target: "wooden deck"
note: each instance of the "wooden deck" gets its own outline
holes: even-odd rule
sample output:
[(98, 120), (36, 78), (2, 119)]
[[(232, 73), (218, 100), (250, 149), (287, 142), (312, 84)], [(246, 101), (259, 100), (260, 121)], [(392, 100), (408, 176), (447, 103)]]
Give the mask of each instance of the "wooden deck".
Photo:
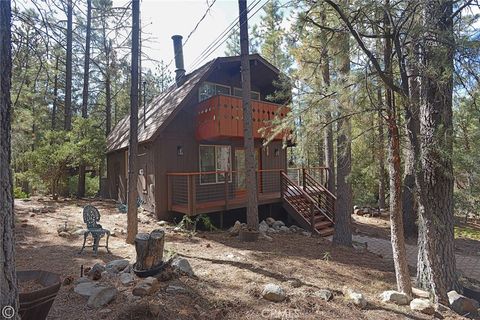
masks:
[[(200, 214), (217, 212), (224, 211), (246, 207), (247, 203), (246, 197), (245, 193), (234, 197), (226, 201), (223, 199), (213, 201), (201, 202), (197, 202), (193, 211), (193, 213), (189, 212), (188, 204), (173, 204), (171, 210), (175, 212), (186, 214), (195, 215)], [(271, 193), (259, 193), (258, 198), (258, 204), (261, 205), (265, 204), (278, 203), (282, 201), (280, 192), (273, 192)]]

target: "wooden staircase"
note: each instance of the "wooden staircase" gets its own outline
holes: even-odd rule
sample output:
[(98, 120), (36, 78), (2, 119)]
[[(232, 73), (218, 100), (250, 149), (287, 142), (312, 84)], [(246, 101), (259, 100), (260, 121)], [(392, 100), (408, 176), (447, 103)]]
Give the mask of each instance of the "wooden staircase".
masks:
[(281, 194), (283, 206), (286, 210), (296, 221), (301, 227), (321, 236), (328, 236), (334, 234), (334, 217), (336, 197), (304, 170), (302, 174), (301, 185), (296, 183), (284, 172), (281, 173)]

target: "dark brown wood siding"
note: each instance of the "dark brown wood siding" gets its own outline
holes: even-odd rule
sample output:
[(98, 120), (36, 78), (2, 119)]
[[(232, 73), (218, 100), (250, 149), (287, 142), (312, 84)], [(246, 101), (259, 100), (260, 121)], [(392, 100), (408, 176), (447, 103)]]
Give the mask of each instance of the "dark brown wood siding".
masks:
[[(186, 105), (152, 142), (141, 145), (139, 152), (139, 168), (144, 172), (139, 177), (138, 189), (140, 198), (145, 201), (147, 209), (154, 211), (159, 219), (168, 219), (172, 216), (168, 213), (167, 173), (178, 172), (199, 172), (199, 144), (216, 145), (231, 145), (233, 170), (235, 170), (235, 149), (243, 147), (243, 139), (237, 139), (202, 141), (197, 141), (195, 137), (196, 123), (196, 107), (198, 103), (198, 93), (197, 91)], [(124, 202), (126, 197), (126, 161), (125, 150), (110, 153), (107, 157), (108, 169), (109, 191), (112, 198)], [(258, 138), (255, 142), (255, 146), (260, 149), (261, 169), (286, 169), (286, 150), (282, 148), (282, 141), (273, 141), (265, 148)], [(239, 69), (233, 65), (215, 70), (206, 81), (230, 86), (233, 94), (233, 87), (241, 87)], [(267, 81), (273, 74), (261, 64), (254, 64), (251, 69), (258, 74), (252, 77), (252, 90), (260, 92), (262, 100), (274, 90), (272, 83)], [(200, 185), (197, 178), (196, 183), (197, 197), (200, 201), (204, 198), (224, 195), (225, 183)], [(279, 174), (271, 173), (259, 178), (271, 181), (270, 185), (279, 184)], [(176, 192), (175, 197), (185, 197), (180, 187)], [(270, 188), (265, 185), (263, 191), (268, 192)], [(178, 148), (182, 149), (182, 155), (178, 154)], [(233, 191), (234, 185), (230, 184), (229, 188)], [(274, 153), (277, 148), (279, 153)]]
[[(154, 155), (151, 151), (151, 144), (142, 144), (139, 146), (138, 163), (138, 174), (137, 187), (138, 195), (142, 202), (142, 207), (149, 211), (155, 211), (155, 176)], [(127, 183), (127, 149), (123, 149), (118, 151), (107, 154), (107, 167), (108, 189), (109, 197), (122, 203), (126, 203)]]

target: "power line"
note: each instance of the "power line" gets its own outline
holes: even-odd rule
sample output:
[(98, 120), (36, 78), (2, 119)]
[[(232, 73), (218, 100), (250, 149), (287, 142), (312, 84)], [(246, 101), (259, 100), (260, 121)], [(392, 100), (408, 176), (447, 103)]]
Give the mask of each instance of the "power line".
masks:
[[(225, 37), (226, 36), (222, 36), (216, 43), (213, 43), (206, 48), (211, 48), (207, 53), (207, 49), (203, 51), (204, 53), (199, 56), (191, 65), (192, 69), (196, 67), (202, 63), (214, 52), (224, 43), (228, 40), (228, 37), (219, 42), (221, 39)], [(267, 0), (264, 4), (257, 9), (249, 18), (249, 19), (256, 15), (270, 0)], [(241, 26), (235, 26), (235, 23), (239, 20), (234, 20), (234, 22), (232, 22), (233, 26), (229, 28), (226, 32), (227, 32), (227, 34), (236, 27), (238, 28)], [(262, 0), (258, 0), (249, 10), (247, 7), (247, 12), (248, 12), (254, 9), (258, 4)], [(224, 31), (221, 35), (225, 33)]]
[[(196, 31), (201, 23), (206, 17), (207, 15), (210, 11), (212, 7), (216, 2), (218, 0), (213, 0), (211, 4), (208, 5), (207, 9), (195, 26), (189, 34), (184, 42), (183, 42), (182, 47), (182, 49), (191, 37)], [(166, 68), (168, 69), (177, 56), (175, 54), (174, 56), (167, 65)]]
[[(235, 18), (220, 35), (211, 42), (200, 54), (193, 62), (191, 65), (195, 65), (202, 56), (206, 53), (221, 40), (227, 35), (228, 35), (238, 22), (238, 18)], [(257, 0), (256, 2), (250, 4), (247, 10), (251, 10), (250, 9), (255, 7), (260, 1), (261, 0)]]
[[(232, 21), (222, 33), (218, 36), (201, 52), (199, 56), (197, 56), (189, 67), (189, 69), (193, 66), (197, 66), (199, 61), (205, 56), (209, 56), (213, 47), (218, 44), (219, 41), (222, 41), (223, 38), (229, 35), (231, 31), (235, 28), (235, 26), (239, 21), (238, 17)], [(260, 3), (261, 0), (257, 0), (256, 2), (251, 3), (247, 9), (247, 13), (256, 6)]]

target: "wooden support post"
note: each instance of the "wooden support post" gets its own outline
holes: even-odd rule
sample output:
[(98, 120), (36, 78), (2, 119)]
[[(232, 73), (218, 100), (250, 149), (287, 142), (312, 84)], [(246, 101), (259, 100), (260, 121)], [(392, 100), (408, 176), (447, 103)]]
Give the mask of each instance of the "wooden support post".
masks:
[(315, 207), (313, 203), (310, 203), (310, 222), (312, 230), (312, 232), (314, 232), (316, 231), (315, 226), (315, 217), (314, 213), (315, 211)]
[(191, 180), (191, 176), (189, 175), (186, 177), (187, 181), (187, 210), (189, 215), (191, 215), (193, 213), (192, 206), (192, 191)]
[(225, 204), (225, 211), (228, 211), (229, 190), (228, 189), (229, 173), (227, 172), (226, 171), (225, 176), (224, 190)]
[(303, 188), (306, 192), (306, 177), (305, 175), (306, 169), (302, 167), (302, 182)]
[(173, 193), (172, 178), (171, 176), (167, 176), (167, 207), (170, 212), (172, 210), (173, 198)]
[(192, 198), (191, 197), (192, 203), (192, 214), (195, 215), (196, 215), (196, 186), (195, 175), (191, 175), (193, 176), (190, 176), (191, 181), (190, 184), (191, 188), (191, 192)]
[(137, 256), (136, 259), (135, 269), (140, 270), (148, 270), (161, 264), (162, 263), (164, 246), (164, 236), (165, 234), (163, 230), (157, 229), (158, 230), (153, 230), (150, 234), (146, 233), (140, 233), (136, 235), (135, 242), (135, 247)]
[(284, 170), (280, 171), (280, 191), (281, 199), (285, 198), (284, 197), (284, 187), (283, 178), (283, 174)]

